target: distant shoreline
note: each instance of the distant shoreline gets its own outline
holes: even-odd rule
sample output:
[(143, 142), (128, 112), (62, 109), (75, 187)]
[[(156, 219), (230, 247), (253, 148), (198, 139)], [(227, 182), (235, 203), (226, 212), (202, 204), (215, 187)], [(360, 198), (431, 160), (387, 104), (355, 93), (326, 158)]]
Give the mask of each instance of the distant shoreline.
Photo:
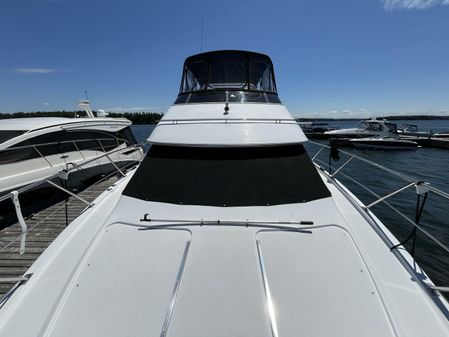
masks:
[[(64, 117), (68, 118), (81, 117), (86, 117), (86, 113), (83, 111), (40, 111), (36, 112), (27, 112), (5, 113), (0, 113), (0, 120), (5, 119), (18, 118), (41, 117)], [(112, 112), (108, 114), (108, 117), (117, 118), (126, 118), (134, 124), (156, 124), (162, 118), (163, 114), (155, 112), (126, 112), (120, 113)], [(95, 116), (97, 111), (94, 111)]]
[[(35, 112), (0, 113), (0, 120), (5, 119), (16, 118), (39, 117), (66, 117), (73, 118), (75, 114), (79, 117), (85, 117), (86, 115), (84, 111), (38, 111)], [(108, 114), (109, 117), (118, 118), (122, 117), (131, 120), (135, 125), (144, 124), (155, 124), (162, 118), (163, 114), (158, 112), (126, 112), (120, 113), (112, 112)], [(449, 120), (449, 115), (445, 116), (439, 115), (399, 115), (395, 116), (387, 116), (375, 117), (386, 119), (391, 121), (398, 120)], [(324, 118), (302, 117), (298, 117), (294, 118), (299, 122), (317, 121), (319, 122), (348, 121), (358, 121), (368, 119), (366, 118)]]
[[(390, 120), (390, 121), (397, 120), (449, 120), (449, 116), (433, 115), (400, 115), (396, 116), (390, 116), (372, 117), (374, 118)], [(369, 118), (327, 118), (297, 117), (296, 120), (300, 122), (315, 121), (356, 121), (365, 120)]]

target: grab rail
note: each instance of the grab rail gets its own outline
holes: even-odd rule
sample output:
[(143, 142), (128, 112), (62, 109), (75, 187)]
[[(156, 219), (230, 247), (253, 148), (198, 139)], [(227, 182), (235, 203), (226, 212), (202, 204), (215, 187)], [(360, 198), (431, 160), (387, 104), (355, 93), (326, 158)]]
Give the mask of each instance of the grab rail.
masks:
[[(327, 149), (335, 152), (335, 147), (330, 146), (309, 140), (309, 144), (319, 146), (318, 150), (315, 154), (311, 154), (312, 160), (317, 167), (323, 171), (330, 180), (336, 180), (336, 175), (340, 175), (361, 188), (377, 199), (365, 205), (360, 207), (367, 212), (374, 206), (382, 203), (413, 227), (412, 231), (408, 237), (397, 245), (394, 245), (389, 249), (393, 250), (412, 239), (411, 256), (415, 256), (415, 248), (416, 232), (418, 231), (422, 233), (435, 244), (448, 253), (449, 253), (449, 246), (438, 239), (427, 230), (420, 225), (420, 219), (428, 194), (433, 193), (449, 201), (449, 193), (448, 193), (418, 179), (415, 179), (372, 161), (349, 152), (339, 149), (338, 152), (349, 157), (349, 159), (339, 166), (334, 173), (331, 173), (332, 169), (332, 164), (329, 157), (329, 163), (319, 158), (319, 154), (324, 155), (322, 150)], [(370, 165), (406, 182), (404, 186), (397, 188), (382, 196), (377, 193), (357, 180), (349, 174), (345, 174), (345, 170), (354, 159)], [(412, 219), (390, 203), (388, 199), (412, 187), (415, 187), (417, 196), (417, 203), (415, 213), (415, 220)], [(447, 293), (448, 287), (440, 287), (435, 286), (434, 290)], [(329, 171), (325, 171), (325, 167), (329, 167)]]
[[(128, 140), (123, 138), (114, 137), (111, 137), (107, 138), (93, 138), (74, 140), (60, 141), (44, 143), (34, 144), (19, 146), (13, 146), (2, 149), (0, 149), (0, 152), (15, 150), (20, 150), (24, 149), (44, 146), (55, 145), (74, 143), (89, 142), (101, 140), (106, 141), (117, 141), (117, 140), (127, 144), (131, 144), (132, 143)], [(88, 149), (82, 149), (85, 150), (90, 150)]]
[[(67, 174), (75, 170), (79, 171), (83, 169), (82, 167), (98, 160), (104, 158), (111, 162), (115, 169), (123, 176), (124, 174), (115, 164), (109, 156), (113, 154), (121, 152), (125, 150), (124, 148), (120, 148), (124, 143), (120, 144), (120, 145), (109, 151), (106, 151), (101, 154), (98, 154), (91, 159), (85, 160), (85, 157), (83, 155), (83, 160), (81, 164), (77, 164), (73, 162), (64, 163), (67, 167), (64, 171)], [(32, 183), (21, 188), (16, 191), (20, 194), (37, 186), (46, 182), (46, 180), (50, 180), (56, 178), (61, 174), (58, 172), (42, 180)], [(143, 149), (143, 144), (131, 144), (134, 150)], [(10, 198), (9, 194), (0, 197), (0, 202)], [(82, 141), (98, 141), (101, 145), (101, 139), (91, 139), (87, 140)], [(39, 144), (40, 147), (42, 145), (57, 144), (61, 142), (55, 142), (53, 143), (43, 144)], [(39, 145), (31, 145), (30, 147), (34, 147)], [(84, 151), (90, 151), (93, 149), (87, 149)], [(62, 162), (56, 165), (64, 165)], [(140, 159), (136, 159), (136, 162), (140, 161)], [(72, 165), (71, 169), (67, 166)], [(82, 154), (81, 150), (77, 150)], [(11, 150), (12, 148), (8, 149), (3, 150)], [(71, 140), (66, 143), (72, 142)], [(100, 146), (104, 149), (102, 145)], [(128, 141), (124, 140), (125, 141), (129, 143)], [(48, 161), (49, 160), (45, 158)], [(53, 167), (53, 165), (50, 166)]]

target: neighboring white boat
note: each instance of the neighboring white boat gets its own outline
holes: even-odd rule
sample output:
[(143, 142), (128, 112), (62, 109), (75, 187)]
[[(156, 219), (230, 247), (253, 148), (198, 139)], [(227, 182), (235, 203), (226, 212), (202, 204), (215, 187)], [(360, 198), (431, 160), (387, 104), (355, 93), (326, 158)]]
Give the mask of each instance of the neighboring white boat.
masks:
[(418, 131), (418, 127), (417, 125), (409, 124), (403, 124), (398, 128), (397, 133), (399, 136), (416, 137), (431, 137), (433, 133), (429, 131)]
[(180, 94), (149, 137), (151, 148), (141, 164), (104, 193), (60, 235), (26, 273), (21, 281), (0, 303), (0, 335), (25, 337), (134, 336), (190, 337), (209, 336), (273, 337), (294, 336), (383, 336), (434, 337), (449, 336), (448, 303), (433, 287), (432, 282), (403, 248), (392, 249), (398, 242), (380, 221), (353, 195), (331, 175), (314, 165), (303, 147), (307, 139), (294, 119), (278, 98), (271, 60), (265, 55), (240, 51), (220, 51), (200, 54), (188, 58), (185, 63)]
[(415, 150), (421, 147), (416, 142), (409, 140), (405, 140), (396, 138), (388, 137), (380, 138), (382, 137), (370, 137), (368, 138), (355, 138), (349, 140), (350, 144), (358, 148), (368, 149), (389, 150)]
[(449, 132), (445, 131), (437, 133), (435, 133), (431, 130), (432, 131), (418, 131), (418, 127), (417, 125), (409, 124), (403, 124), (397, 131), (398, 135), (402, 137), (421, 138), (449, 138)]
[(358, 128), (349, 128), (333, 130), (324, 132), (324, 135), (330, 138), (364, 138), (376, 136), (377, 137), (391, 137), (397, 135), (397, 128), (396, 124), (387, 122), (385, 119), (369, 119), (360, 122)]
[[(135, 145), (136, 141), (130, 129), (130, 120), (102, 117), (95, 117), (90, 109), (88, 101), (81, 101), (80, 105), (87, 110), (88, 118), (19, 118), (2, 120), (0, 124), (0, 229), (16, 221), (14, 207), (10, 201), (6, 201), (13, 190), (20, 190), (32, 184), (37, 185), (21, 194), (23, 213), (27, 216), (48, 205), (59, 200), (47, 185), (38, 183), (50, 178), (55, 178), (61, 170), (70, 172), (65, 178), (68, 183), (63, 185), (72, 190), (76, 190), (87, 187), (93, 177), (107, 174), (117, 167), (122, 167), (137, 163), (143, 157), (143, 149)], [(60, 182), (59, 177), (52, 181)]]
[[(7, 119), (0, 122), (0, 195), (25, 185), (39, 181), (73, 165), (81, 165), (85, 162), (90, 161), (83, 169), (113, 162), (119, 164), (134, 161), (142, 154), (142, 150), (135, 147), (135, 139), (130, 129), (131, 122), (129, 120), (103, 117), (92, 117), (85, 118), (50, 118), (42, 117)], [(107, 156), (101, 156), (106, 153), (111, 153)]]

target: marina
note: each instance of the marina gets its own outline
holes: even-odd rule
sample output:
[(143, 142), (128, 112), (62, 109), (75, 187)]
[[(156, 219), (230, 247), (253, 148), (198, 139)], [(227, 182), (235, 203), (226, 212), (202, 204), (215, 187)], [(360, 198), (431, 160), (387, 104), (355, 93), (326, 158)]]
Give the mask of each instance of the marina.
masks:
[(406, 136), (402, 136), (401, 139), (413, 141), (417, 143), (421, 146), (424, 147), (432, 148), (449, 149), (449, 138), (445, 138), (439, 137), (438, 138), (432, 137), (420, 137)]
[[(449, 201), (449, 194), (427, 182), (396, 171), (359, 155), (309, 140), (279, 98), (271, 59), (266, 55), (247, 51), (226, 50), (196, 54), (185, 59), (179, 93), (175, 101), (148, 137), (149, 149), (135, 169), (115, 172), (122, 177), (92, 202), (79, 195), (69, 194), (86, 205), (84, 210), (48, 247), (28, 270), (26, 262), (11, 262), (11, 275), (24, 273), (2, 299), (0, 313), (0, 331), (6, 335), (34, 336), (38, 332), (51, 336), (105, 335), (109, 336), (142, 335), (180, 336), (217, 335), (224, 331), (231, 335), (283, 336), (296, 334), (300, 329), (305, 335), (342, 336), (422, 336), (424, 331), (431, 336), (446, 336), (449, 332), (449, 305), (443, 294), (449, 290), (448, 284), (427, 274), (417, 260), (426, 253), (418, 245), (427, 241), (449, 254), (445, 240), (434, 235), (424, 224), (428, 203), (436, 197)], [(379, 206), (385, 206), (403, 220), (404, 232), (399, 236), (383, 219)], [(361, 201), (348, 186), (362, 187), (371, 197)], [(26, 313), (37, 305), (40, 311), (32, 317)], [(41, 240), (47, 243), (54, 238), (44, 234)], [(26, 244), (22, 244), (19, 253), (26, 254)], [(27, 316), (27, 328), (19, 323)], [(17, 212), (22, 232), (24, 221)], [(37, 248), (41, 239), (33, 238)], [(394, 201), (399, 196), (400, 208)]]
[[(355, 147), (368, 149), (385, 150), (405, 150), (416, 149), (420, 147), (430, 148), (449, 149), (449, 135), (447, 131), (449, 128), (449, 122), (445, 128), (438, 124), (437, 129), (441, 129), (444, 131), (436, 132), (434, 130), (418, 131), (417, 125), (403, 124), (399, 125), (381, 118), (373, 118), (360, 121), (358, 127), (339, 127), (331, 126), (327, 123), (309, 122), (298, 122), (309, 139), (318, 140), (328, 140), (330, 144), (340, 147)], [(334, 121), (334, 125), (341, 124), (347, 126), (356, 122)], [(443, 126), (446, 121), (442, 121)], [(429, 122), (428, 120), (423, 122)]]
[(449, 0), (239, 1), (109, 1), (24, 0), (0, 2), (0, 42), (3, 48), (0, 66), (0, 337), (449, 337), (449, 43)]

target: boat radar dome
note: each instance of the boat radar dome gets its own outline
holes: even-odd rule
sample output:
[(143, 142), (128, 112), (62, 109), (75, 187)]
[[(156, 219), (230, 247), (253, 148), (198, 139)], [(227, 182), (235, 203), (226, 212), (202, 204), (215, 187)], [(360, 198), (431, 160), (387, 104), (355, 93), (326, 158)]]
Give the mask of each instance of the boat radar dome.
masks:
[(107, 117), (108, 113), (106, 113), (103, 109), (99, 109), (98, 111), (97, 109), (97, 117)]

